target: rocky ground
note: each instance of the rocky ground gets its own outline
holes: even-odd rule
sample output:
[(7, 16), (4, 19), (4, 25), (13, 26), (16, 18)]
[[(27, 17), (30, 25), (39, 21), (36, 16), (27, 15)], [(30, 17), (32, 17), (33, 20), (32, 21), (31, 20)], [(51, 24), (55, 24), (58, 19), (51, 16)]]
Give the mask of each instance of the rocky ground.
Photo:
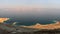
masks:
[(60, 34), (60, 29), (52, 30), (43, 30), (32, 32), (14, 32), (10, 31), (10, 32), (5, 30), (1, 30), (0, 28), (0, 34)]
[[(56, 29), (40, 29), (30, 28), (26, 28), (26, 26), (22, 27), (23, 26), (17, 26), (13, 25), (15, 26), (4, 24), (0, 24), (0, 34), (60, 34), (60, 27)], [(37, 25), (40, 26), (40, 25), (41, 24)], [(57, 24), (58, 24), (58, 23), (57, 22)], [(54, 25), (55, 27), (55, 24)]]

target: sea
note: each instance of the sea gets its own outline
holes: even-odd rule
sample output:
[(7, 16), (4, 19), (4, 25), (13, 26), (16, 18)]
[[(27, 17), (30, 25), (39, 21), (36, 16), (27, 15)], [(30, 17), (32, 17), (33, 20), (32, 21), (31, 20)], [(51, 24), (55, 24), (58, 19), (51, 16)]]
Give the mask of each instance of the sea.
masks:
[(28, 26), (33, 25), (35, 25), (37, 23), (45, 25), (45, 24), (49, 24), (56, 23), (56, 21), (60, 21), (60, 18), (56, 17), (58, 16), (21, 16), (15, 17), (16, 16), (12, 17), (9, 17), (10, 19), (4, 22), (7, 24), (13, 24), (15, 22), (17, 23), (14, 25), (19, 25), (17, 26), (22, 25)]

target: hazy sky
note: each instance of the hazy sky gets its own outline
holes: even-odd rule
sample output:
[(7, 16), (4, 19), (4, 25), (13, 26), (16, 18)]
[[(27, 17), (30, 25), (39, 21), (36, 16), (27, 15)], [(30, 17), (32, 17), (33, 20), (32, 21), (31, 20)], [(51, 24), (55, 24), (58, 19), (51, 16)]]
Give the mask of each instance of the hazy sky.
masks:
[[(52, 8), (57, 8), (57, 9), (60, 9), (60, 0), (0, 0), (0, 9), (9, 10), (9, 11), (5, 11), (7, 13), (9, 14), (9, 13), (11, 14), (12, 13), (12, 14), (15, 13), (15, 10), (17, 10), (20, 11), (20, 12), (18, 12), (16, 11), (16, 13), (21, 13), (21, 10), (24, 11), (24, 14), (26, 10), (29, 10), (30, 12), (29, 13), (31, 12), (32, 13), (33, 12), (34, 14), (35, 12), (32, 11), (32, 12), (30, 10), (34, 10), (34, 11), (37, 11), (38, 10), (38, 11), (41, 10), (41, 8), (51, 8), (52, 9)], [(0, 11), (0, 13), (2, 13), (3, 15), (4, 11)], [(11, 12), (11, 10), (14, 10), (14, 11)], [(54, 12), (57, 12), (57, 11), (54, 11)], [(58, 14), (60, 11), (58, 11)], [(42, 11), (40, 11), (41, 13)], [(45, 11), (43, 11), (45, 13)], [(52, 12), (52, 11), (49, 11)], [(11, 13), (10, 13), (11, 12)], [(39, 13), (39, 12), (38, 12)], [(49, 14), (49, 13), (48, 14)]]
[(0, 8), (60, 8), (59, 5), (60, 7), (60, 0), (0, 0)]

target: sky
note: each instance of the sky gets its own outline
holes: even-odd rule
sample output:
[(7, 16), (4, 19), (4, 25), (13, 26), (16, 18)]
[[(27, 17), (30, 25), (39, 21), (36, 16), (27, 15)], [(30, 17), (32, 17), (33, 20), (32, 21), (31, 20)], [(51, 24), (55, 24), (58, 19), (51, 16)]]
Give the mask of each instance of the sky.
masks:
[[(52, 14), (57, 13), (57, 14), (60, 13), (60, 10), (57, 11), (57, 9), (60, 9), (60, 0), (0, 0), (0, 9), (3, 9), (3, 11), (0, 10), (0, 14), (5, 15), (6, 14), (6, 15), (8, 14), (11, 15), (15, 13), (15, 14), (19, 14), (22, 13), (21, 11), (23, 11), (23, 13), (27, 13), (26, 11), (30, 11), (29, 13), (33, 13), (36, 14), (36, 13), (40, 13), (43, 14), (48, 12), (48, 15), (51, 12)], [(45, 10), (41, 11), (41, 10), (46, 8), (49, 9), (49, 10), (46, 11)], [(52, 8), (56, 9), (54, 12)], [(31, 10), (33, 10), (32, 12)], [(52, 11), (51, 10), (52, 9)], [(53, 11), (53, 12), (52, 11)]]
[(60, 10), (60, 0), (49, 0), (48, 3), (48, 8), (59, 8)]
[(38, 7), (46, 5), (45, 6), (48, 4), (48, 0), (0, 0), (0, 4), (1, 6), (0, 7), (10, 7), (8, 8), (15, 7), (22, 7), (20, 6), (29, 7)]
[(60, 7), (60, 0), (0, 0), (0, 8), (18, 8), (16, 9), (21, 8), (60, 8), (59, 5)]

